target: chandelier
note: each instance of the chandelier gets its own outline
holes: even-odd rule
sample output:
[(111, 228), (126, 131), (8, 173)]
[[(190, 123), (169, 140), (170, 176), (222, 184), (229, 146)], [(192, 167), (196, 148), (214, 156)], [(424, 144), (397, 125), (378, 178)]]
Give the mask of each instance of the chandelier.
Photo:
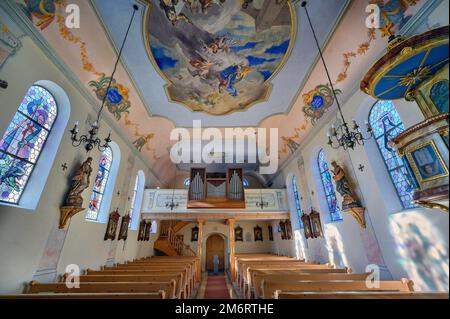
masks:
[(97, 147), (100, 152), (102, 152), (109, 147), (109, 143), (111, 142), (111, 134), (110, 132), (106, 138), (105, 137), (103, 145), (101, 139), (97, 136), (100, 126), (100, 122), (102, 111), (106, 102), (107, 97), (113, 81), (115, 73), (117, 69), (119, 62), (121, 58), (124, 47), (126, 41), (133, 21), (136, 13), (138, 9), (139, 9), (137, 5), (133, 5), (133, 13), (130, 20), (124, 39), (121, 45), (120, 50), (111, 75), (109, 82), (102, 100), (101, 108), (98, 111), (96, 120), (92, 123), (87, 135), (82, 135), (78, 137), (79, 130), (77, 121), (71, 131), (70, 129), (72, 145), (76, 147), (83, 145), (87, 152), (89, 152), (95, 148), (93, 147)]
[(256, 202), (256, 206), (261, 209), (263, 209), (267, 207), (268, 207), (269, 203), (263, 199), (262, 191), (260, 189), (260, 201), (258, 202)]
[(353, 150), (357, 145), (364, 145), (364, 141), (371, 139), (373, 136), (373, 132), (372, 128), (368, 122), (365, 123), (368, 136), (366, 138), (361, 131), (360, 127), (354, 119), (353, 121), (351, 129), (342, 112), (341, 106), (335, 90), (321, 49), (307, 8), (307, 1), (303, 1), (301, 5), (305, 10), (311, 30), (319, 52), (321, 60), (325, 69), (329, 84), (334, 96), (340, 117), (342, 121), (339, 125), (332, 125), (327, 135), (328, 139), (328, 144), (334, 149), (343, 148), (344, 150), (351, 149)]
[[(169, 210), (174, 210), (174, 209), (179, 207), (179, 203), (174, 201), (175, 195), (175, 185), (177, 174), (177, 167), (175, 163), (175, 171), (173, 181), (173, 187), (171, 200), (165, 203), (166, 208), (171, 209)], [(180, 139), (179, 140), (180, 142)]]

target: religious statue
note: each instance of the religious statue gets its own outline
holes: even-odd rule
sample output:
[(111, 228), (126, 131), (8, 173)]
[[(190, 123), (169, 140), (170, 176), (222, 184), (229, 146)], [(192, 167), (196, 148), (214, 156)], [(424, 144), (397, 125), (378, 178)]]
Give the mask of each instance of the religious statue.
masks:
[(365, 209), (360, 203), (354, 194), (350, 183), (347, 178), (344, 169), (335, 161), (331, 162), (332, 167), (333, 179), (335, 182), (337, 192), (341, 195), (343, 199), (342, 205), (342, 211), (349, 213), (355, 218), (360, 225), (364, 228), (366, 227), (364, 213)]
[(91, 166), (92, 162), (92, 158), (88, 157), (81, 165), (76, 172), (72, 180), (71, 188), (70, 188), (65, 204), (67, 206), (77, 207), (81, 207), (83, 202), (81, 195), (84, 190), (89, 187), (90, 183), (90, 177), (92, 172), (92, 168)]

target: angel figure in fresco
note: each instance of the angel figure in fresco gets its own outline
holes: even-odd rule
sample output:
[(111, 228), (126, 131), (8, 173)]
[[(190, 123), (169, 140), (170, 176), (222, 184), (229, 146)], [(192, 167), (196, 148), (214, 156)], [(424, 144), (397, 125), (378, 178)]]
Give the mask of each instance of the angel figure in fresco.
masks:
[(221, 6), (225, 3), (226, 0), (199, 0), (199, 1), (201, 5), (202, 12), (205, 14), (207, 13), (209, 8), (214, 4)]
[(350, 187), (350, 184), (346, 176), (343, 168), (334, 161), (332, 161), (331, 164), (333, 168), (332, 171), (333, 175), (333, 179), (336, 185), (336, 189), (340, 194), (343, 198), (342, 208), (345, 210), (349, 208), (360, 207), (360, 205), (354, 196), (352, 191)]
[(25, 8), (28, 14), (36, 18), (39, 21), (35, 24), (42, 30), (43, 30), (49, 26), (55, 19), (57, 6), (63, 6), (64, 3), (63, 0), (25, 0)]
[(219, 92), (222, 93), (225, 89), (231, 96), (236, 97), (238, 94), (237, 90), (235, 87), (236, 84), (244, 79), (252, 70), (251, 68), (241, 63), (242, 64), (232, 65), (230, 66), (219, 73)]
[(215, 63), (205, 58), (201, 57), (198, 58), (189, 60), (189, 64), (196, 70), (192, 71), (188, 70), (191, 74), (194, 77), (199, 76), (202, 80), (207, 80), (206, 76), (207, 76), (210, 71), (210, 70), (215, 64)]
[(291, 153), (294, 153), (300, 145), (291, 138), (283, 136), (281, 138), (283, 142), (289, 149)]
[(160, 7), (165, 13), (167, 19), (171, 22), (173, 26), (177, 25), (179, 21), (183, 21), (189, 24), (192, 24), (191, 20), (184, 14), (182, 13), (177, 13), (176, 10), (175, 6), (178, 4), (178, 0), (160, 0)]
[(72, 179), (72, 183), (70, 188), (66, 202), (66, 206), (72, 206), (81, 207), (83, 200), (81, 194), (85, 189), (89, 187), (90, 183), (90, 178), (92, 171), (92, 166), (91, 168), (92, 161), (92, 157), (88, 157), (81, 165), (76, 172)]
[(141, 152), (143, 147), (154, 137), (154, 135), (153, 133), (149, 133), (151, 134), (144, 135), (140, 137), (132, 143), (136, 148), (139, 152)]

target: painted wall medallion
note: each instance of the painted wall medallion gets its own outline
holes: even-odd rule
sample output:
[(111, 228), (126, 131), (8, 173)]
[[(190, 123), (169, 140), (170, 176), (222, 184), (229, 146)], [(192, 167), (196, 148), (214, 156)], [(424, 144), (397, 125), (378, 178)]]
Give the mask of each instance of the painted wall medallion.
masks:
[(220, 0), (153, 0), (153, 5), (148, 11), (147, 23), (145, 28), (148, 53), (155, 67), (167, 82), (166, 90), (169, 100), (182, 104), (193, 111), (204, 112), (214, 115), (223, 115), (247, 109), (256, 104), (267, 99), (271, 90), (270, 81), (282, 67), (290, 51), (290, 44), (294, 42), (294, 19), (293, 10), (288, 2), (270, 2), (269, 6), (257, 9), (252, 4), (244, 8), (240, 1)]

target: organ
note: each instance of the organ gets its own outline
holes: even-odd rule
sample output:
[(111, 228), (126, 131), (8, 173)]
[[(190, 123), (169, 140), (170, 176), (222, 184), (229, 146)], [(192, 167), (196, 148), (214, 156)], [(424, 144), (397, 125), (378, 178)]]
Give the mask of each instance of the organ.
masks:
[(207, 172), (205, 168), (191, 168), (190, 175), (190, 182), (187, 208), (203, 208), (207, 209), (222, 208), (245, 208), (245, 198), (243, 182), (243, 173), (241, 168), (230, 168), (226, 169), (226, 172)]

